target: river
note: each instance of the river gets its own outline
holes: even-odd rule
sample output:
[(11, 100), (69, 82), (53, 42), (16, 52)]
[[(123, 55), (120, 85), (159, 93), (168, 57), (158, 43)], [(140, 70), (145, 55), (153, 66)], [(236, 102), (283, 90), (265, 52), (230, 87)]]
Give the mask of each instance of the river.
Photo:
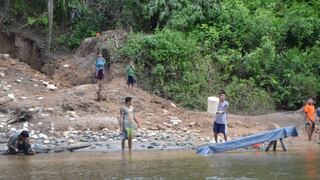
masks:
[(81, 152), (54, 154), (42, 154), (34, 156), (0, 156), (0, 179), (7, 180), (11, 179), (32, 180), (52, 179), (63, 180), (77, 180), (86, 179), (90, 180), (109, 179), (139, 179), (211, 179), (320, 179), (320, 148), (316, 146), (311, 146), (298, 150), (292, 150), (288, 153), (282, 152), (271, 152), (267, 153), (263, 152), (236, 152), (216, 154), (209, 156), (197, 156), (194, 151), (145, 151), (133, 152), (130, 156), (127, 152), (123, 155), (118, 152), (107, 153), (95, 152)]

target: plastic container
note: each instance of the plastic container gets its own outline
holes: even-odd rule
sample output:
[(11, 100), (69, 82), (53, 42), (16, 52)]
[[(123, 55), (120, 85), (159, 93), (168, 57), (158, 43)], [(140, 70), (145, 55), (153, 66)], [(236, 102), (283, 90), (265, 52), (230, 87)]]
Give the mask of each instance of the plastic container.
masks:
[(208, 97), (208, 101), (207, 112), (214, 114), (216, 114), (218, 107), (219, 102), (219, 98), (217, 97), (211, 96), (213, 97)]

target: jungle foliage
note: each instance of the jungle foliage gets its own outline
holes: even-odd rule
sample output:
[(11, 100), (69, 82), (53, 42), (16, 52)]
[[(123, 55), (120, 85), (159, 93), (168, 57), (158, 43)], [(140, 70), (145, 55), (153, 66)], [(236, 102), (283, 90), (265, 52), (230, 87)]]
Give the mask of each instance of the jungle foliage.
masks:
[[(82, 39), (92, 35), (96, 32), (117, 28), (122, 28), (133, 31), (126, 46), (122, 50), (123, 55), (135, 61), (138, 69), (137, 76), (142, 87), (158, 94), (176, 101), (186, 107), (193, 109), (204, 109), (206, 105), (206, 97), (224, 89), (230, 102), (232, 111), (253, 114), (262, 113), (277, 109), (294, 109), (300, 107), (308, 96), (319, 99), (320, 83), (319, 79), (320, 71), (320, 1), (316, 0), (305, 1), (285, 0), (150, 0), (56, 0), (54, 11), (54, 24), (57, 31), (66, 32), (57, 38), (58, 42), (67, 44), (72, 48), (77, 47)], [(41, 18), (46, 11), (46, 2), (39, 0), (26, 1), (22, 0), (11, 0), (11, 17), (22, 17), (33, 26), (44, 26), (46, 22)]]

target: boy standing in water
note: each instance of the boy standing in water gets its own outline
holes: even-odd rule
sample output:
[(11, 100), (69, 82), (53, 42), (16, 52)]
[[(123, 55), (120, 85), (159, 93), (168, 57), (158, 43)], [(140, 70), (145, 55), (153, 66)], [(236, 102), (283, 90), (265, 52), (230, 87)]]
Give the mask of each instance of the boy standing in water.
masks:
[(214, 138), (216, 143), (218, 142), (218, 134), (221, 133), (225, 136), (224, 137), (225, 141), (227, 141), (227, 108), (229, 107), (229, 103), (225, 100), (225, 93), (223, 92), (222, 91), (219, 95), (219, 102), (217, 112), (215, 116), (215, 119), (213, 127), (214, 134)]
[(131, 152), (132, 148), (132, 140), (134, 137), (134, 128), (135, 126), (134, 121), (137, 125), (139, 129), (140, 127), (140, 126), (139, 122), (135, 116), (134, 111), (134, 109), (132, 105), (132, 98), (130, 97), (126, 97), (125, 100), (125, 104), (124, 106), (120, 108), (120, 117), (119, 122), (120, 128), (122, 135), (122, 142), (121, 144), (122, 148), (122, 152), (124, 152), (125, 145), (125, 141), (127, 138), (128, 142), (129, 152)]
[(308, 136), (308, 140), (311, 141), (312, 139), (312, 135), (315, 129), (316, 112), (315, 105), (314, 107), (314, 102), (312, 98), (309, 98), (307, 101), (306, 105), (304, 107), (304, 116), (306, 120), (307, 130)]
[(133, 90), (133, 86), (135, 81), (134, 79), (135, 73), (135, 68), (133, 64), (133, 61), (130, 61), (128, 65), (126, 66), (127, 76), (127, 80), (128, 88), (131, 92)]

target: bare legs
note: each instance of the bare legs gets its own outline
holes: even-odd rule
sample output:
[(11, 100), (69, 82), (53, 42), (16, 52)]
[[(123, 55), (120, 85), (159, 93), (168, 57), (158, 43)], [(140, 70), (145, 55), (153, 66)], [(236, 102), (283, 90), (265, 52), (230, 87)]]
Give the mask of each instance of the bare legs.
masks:
[(313, 124), (314, 123), (310, 122), (309, 121), (307, 129), (308, 137), (308, 141), (311, 141), (312, 139), (312, 135), (314, 131)]
[[(132, 149), (132, 139), (128, 139), (128, 141), (129, 153), (131, 153)], [(125, 140), (122, 140), (121, 144), (122, 148), (122, 152), (124, 152), (125, 146)]]
[(133, 85), (132, 84), (128, 84), (128, 88), (131, 93), (133, 90)]
[[(218, 133), (214, 132), (214, 138), (216, 143), (218, 143)], [(222, 134), (224, 135), (224, 140), (227, 141), (227, 135), (226, 134)]]

